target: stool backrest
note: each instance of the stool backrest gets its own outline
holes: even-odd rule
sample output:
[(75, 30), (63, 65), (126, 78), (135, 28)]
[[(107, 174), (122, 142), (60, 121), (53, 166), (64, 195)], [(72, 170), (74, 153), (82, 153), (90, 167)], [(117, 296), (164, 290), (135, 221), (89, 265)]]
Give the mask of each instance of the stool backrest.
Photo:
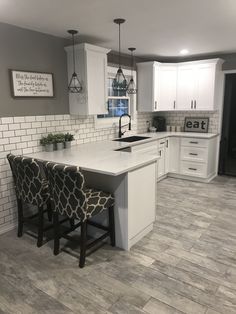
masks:
[(49, 184), (49, 188), (51, 196), (52, 207), (54, 211), (58, 211), (62, 215), (66, 215), (71, 218), (77, 218), (83, 221), (86, 219), (87, 202), (86, 198), (85, 187), (85, 182), (84, 177), (82, 173), (77, 167), (73, 166), (66, 166), (62, 164), (58, 164), (50, 162), (46, 162), (48, 163), (44, 163), (46, 170), (45, 170)]
[(13, 176), (17, 198), (21, 199), (25, 203), (31, 204), (40, 207), (44, 205), (49, 198), (48, 188), (48, 184), (46, 180), (42, 165), (35, 159), (22, 156), (16, 156), (12, 154), (8, 154), (7, 156), (13, 175)]

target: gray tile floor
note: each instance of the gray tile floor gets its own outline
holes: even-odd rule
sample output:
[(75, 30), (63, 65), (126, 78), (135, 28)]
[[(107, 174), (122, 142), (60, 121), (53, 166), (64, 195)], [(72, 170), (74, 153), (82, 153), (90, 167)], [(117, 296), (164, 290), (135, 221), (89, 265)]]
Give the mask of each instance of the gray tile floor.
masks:
[(35, 246), (35, 240), (27, 235), (20, 239), (16, 238), (14, 231), (0, 237), (0, 313), (49, 313), (128, 313), (175, 314), (179, 313), (194, 314), (236, 313), (236, 178), (219, 177), (209, 184), (196, 183), (169, 178), (159, 183), (157, 191), (158, 196), (157, 215), (154, 231), (143, 239), (129, 252), (113, 249), (107, 245), (103, 247), (87, 259), (87, 266), (83, 269), (77, 268), (78, 262), (76, 258), (63, 252), (57, 257), (52, 256), (51, 245), (46, 245), (39, 249)]

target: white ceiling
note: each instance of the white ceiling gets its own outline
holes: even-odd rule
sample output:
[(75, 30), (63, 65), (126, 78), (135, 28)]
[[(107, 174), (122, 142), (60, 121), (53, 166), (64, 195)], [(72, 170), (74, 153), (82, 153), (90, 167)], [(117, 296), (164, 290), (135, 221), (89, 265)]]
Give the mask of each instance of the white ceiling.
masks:
[(223, 52), (236, 52), (236, 0), (0, 0), (0, 21), (26, 28), (62, 37), (67, 37), (66, 29), (78, 29), (81, 35), (80, 41), (86, 41), (118, 51), (118, 26), (113, 23), (114, 18), (121, 17), (126, 19), (126, 23), (122, 25), (122, 52), (127, 53), (130, 46), (137, 48), (136, 55), (145, 56), (178, 56), (181, 49), (185, 48), (189, 50), (190, 55), (194, 55)]

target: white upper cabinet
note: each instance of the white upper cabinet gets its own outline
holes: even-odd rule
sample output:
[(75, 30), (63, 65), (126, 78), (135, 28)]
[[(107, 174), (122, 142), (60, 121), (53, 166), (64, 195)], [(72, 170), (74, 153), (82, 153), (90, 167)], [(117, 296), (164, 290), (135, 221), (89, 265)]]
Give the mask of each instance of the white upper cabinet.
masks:
[(195, 71), (194, 66), (190, 65), (180, 65), (178, 68), (177, 89), (177, 105), (176, 109), (179, 110), (188, 110), (193, 109), (194, 104), (193, 101), (193, 97), (195, 90)]
[(167, 111), (176, 109), (176, 98), (177, 70), (177, 66), (175, 65), (163, 64), (158, 66), (157, 79), (156, 78), (157, 82), (156, 81), (157, 87), (157, 107), (158, 111)]
[(216, 80), (216, 64), (212, 63), (207, 64), (202, 64), (197, 66), (195, 75), (196, 79), (196, 87), (194, 103), (194, 109), (201, 110), (213, 110), (215, 109), (217, 105), (215, 102), (215, 94), (216, 90), (215, 86)]
[(155, 62), (150, 62), (138, 64), (138, 111), (168, 111), (179, 110), (191, 111), (193, 110), (210, 111), (217, 110), (218, 102), (222, 100), (221, 97), (220, 92), (222, 88), (223, 77), (221, 69), (223, 60), (219, 59), (212, 59), (208, 60), (196, 61), (191, 62), (175, 63), (170, 64)]
[(217, 100), (217, 91), (216, 84), (219, 80), (220, 68), (219, 68), (222, 64), (219, 59), (213, 59), (211, 60), (193, 62), (183, 63), (178, 66), (177, 91), (177, 110), (195, 110), (208, 111), (215, 110), (217, 107), (218, 98)]
[[(77, 94), (69, 93), (69, 99), (70, 113), (80, 115), (88, 115), (107, 114), (107, 54), (110, 50), (100, 47), (92, 45), (85, 43), (81, 44), (75, 45), (75, 69), (82, 84), (82, 92)], [(73, 72), (73, 61), (72, 46), (65, 48), (67, 54), (68, 76), (69, 81)]]
[(157, 88), (158, 72), (158, 62), (145, 62), (143, 63), (139, 63), (137, 64), (138, 70), (138, 111), (143, 112), (159, 111), (158, 110)]

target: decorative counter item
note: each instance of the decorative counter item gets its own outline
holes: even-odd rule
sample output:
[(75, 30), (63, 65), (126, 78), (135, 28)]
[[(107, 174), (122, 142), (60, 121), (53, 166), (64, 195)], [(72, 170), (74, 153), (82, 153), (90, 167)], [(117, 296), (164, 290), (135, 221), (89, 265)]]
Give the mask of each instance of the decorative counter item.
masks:
[(172, 131), (171, 130), (171, 126), (169, 125), (167, 125), (166, 130), (168, 132)]
[(151, 126), (149, 129), (150, 132), (156, 132), (157, 131), (156, 127)]
[(64, 137), (65, 141), (64, 145), (65, 143), (65, 148), (71, 148), (71, 143), (74, 139), (74, 135), (69, 133), (66, 133)]
[(45, 151), (48, 152), (52, 152), (54, 149), (54, 138), (53, 134), (48, 134), (48, 135), (41, 138), (40, 143), (41, 145), (45, 147)]
[(59, 134), (55, 134), (54, 137), (54, 143), (56, 144), (56, 148), (57, 150), (61, 150), (64, 149), (65, 135), (62, 133), (57, 133)]
[(190, 117), (186, 117), (185, 119), (184, 130), (186, 132), (191, 132), (206, 133), (208, 132), (209, 118)]

